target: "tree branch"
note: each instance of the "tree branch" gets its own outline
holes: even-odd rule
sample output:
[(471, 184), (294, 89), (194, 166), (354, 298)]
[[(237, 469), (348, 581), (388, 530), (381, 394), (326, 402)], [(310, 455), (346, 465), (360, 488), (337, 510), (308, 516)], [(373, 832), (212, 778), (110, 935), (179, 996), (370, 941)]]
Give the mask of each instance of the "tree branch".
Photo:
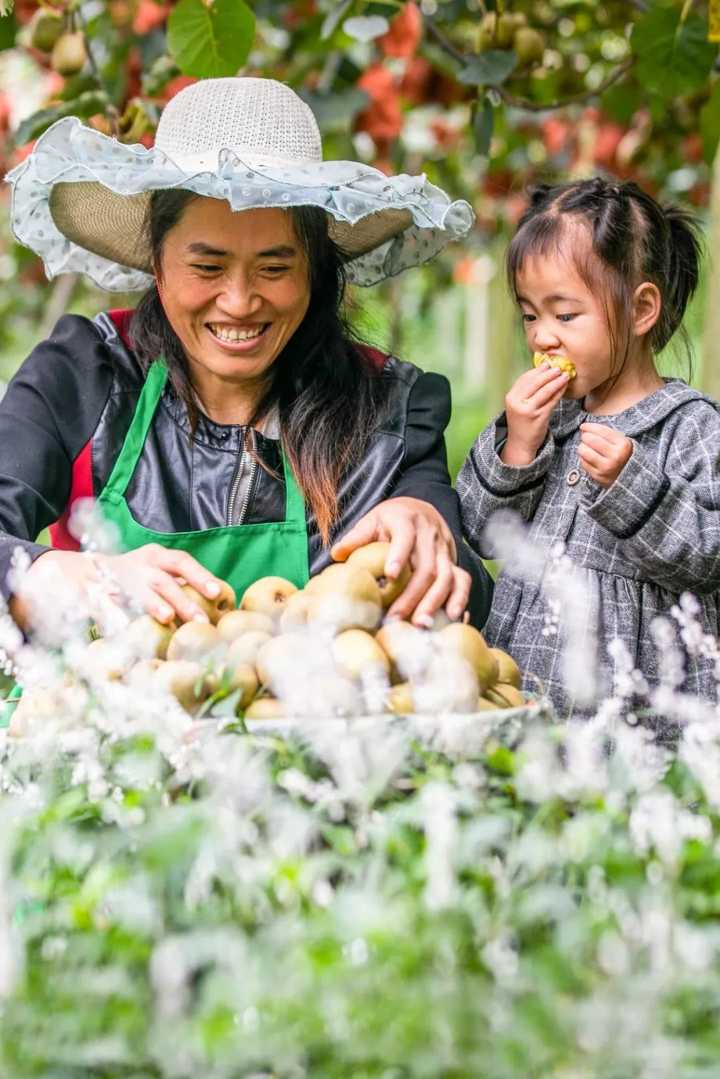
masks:
[[(634, 57), (630, 56), (623, 61), (593, 90), (584, 90), (550, 102), (540, 103), (528, 98), (511, 94), (500, 86), (492, 88), (504, 102), (510, 106), (536, 112), (559, 109), (567, 105), (580, 103), (591, 100), (600, 95), (611, 86), (624, 77), (634, 64)], [(428, 31), (440, 48), (453, 59), (464, 66), (469, 61), (470, 57), (457, 48), (444, 34), (431, 19), (425, 19)]]
[(540, 103), (530, 99), (510, 94), (501, 87), (494, 88), (505, 103), (514, 107), (536, 112), (559, 109), (568, 105), (581, 103), (589, 101), (605, 92), (608, 88), (621, 80), (633, 66), (635, 57), (628, 57), (595, 88), (591, 90), (582, 91), (550, 102)]
[(106, 94), (108, 101), (105, 111), (110, 122), (113, 137), (120, 138), (119, 123), (120, 114), (116, 106), (112, 103), (111, 96), (100, 71), (91, 47), (84, 21), (79, 10), (75, 10), (72, 17), (76, 20), (83, 34), (85, 47), (91, 70), (100, 90)]
[(431, 35), (444, 52), (460, 63), (465, 64), (468, 58), (463, 52), (456, 48), (430, 18), (426, 17), (426, 25)]

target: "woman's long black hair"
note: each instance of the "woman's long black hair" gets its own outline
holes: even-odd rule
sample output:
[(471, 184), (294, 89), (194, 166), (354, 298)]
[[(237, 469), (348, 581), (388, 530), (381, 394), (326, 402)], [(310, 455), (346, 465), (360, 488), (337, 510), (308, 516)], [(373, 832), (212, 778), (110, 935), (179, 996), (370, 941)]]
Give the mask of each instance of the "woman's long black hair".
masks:
[[(288, 212), (306, 254), (311, 298), (304, 319), (271, 368), (272, 381), (248, 423), (248, 430), (266, 415), (273, 405), (278, 405), (282, 443), (298, 483), (315, 516), (320, 533), (327, 545), (339, 514), (337, 490), (344, 472), (362, 457), (377, 422), (383, 396), (383, 381), (372, 363), (354, 340), (343, 313), (346, 280), (341, 252), (328, 235), (326, 214), (317, 207), (289, 208)], [(197, 423), (198, 414), (184, 351), (167, 318), (156, 286), (152, 286), (139, 302), (131, 322), (131, 338), (138, 358), (146, 368), (161, 355), (168, 365), (172, 387), (186, 404), (193, 432)], [(146, 227), (155, 267), (160, 267), (164, 239), (181, 218), (188, 203), (199, 196), (183, 189), (152, 192)]]

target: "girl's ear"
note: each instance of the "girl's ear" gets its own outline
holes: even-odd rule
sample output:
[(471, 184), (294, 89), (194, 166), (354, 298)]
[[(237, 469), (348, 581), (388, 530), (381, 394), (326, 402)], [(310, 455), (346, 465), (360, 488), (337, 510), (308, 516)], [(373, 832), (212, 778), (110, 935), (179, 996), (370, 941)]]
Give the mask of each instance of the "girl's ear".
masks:
[(633, 330), (636, 337), (644, 336), (653, 328), (660, 316), (662, 305), (662, 300), (658, 287), (653, 283), (645, 281), (638, 286), (633, 295)]

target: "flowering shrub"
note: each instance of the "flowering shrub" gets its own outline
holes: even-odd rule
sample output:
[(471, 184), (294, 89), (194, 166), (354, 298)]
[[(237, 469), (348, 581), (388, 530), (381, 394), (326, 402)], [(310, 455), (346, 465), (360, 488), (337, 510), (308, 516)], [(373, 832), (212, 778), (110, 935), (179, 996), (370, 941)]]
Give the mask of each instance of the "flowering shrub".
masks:
[(720, 932), (720, 741), (707, 723), (687, 725), (676, 757), (656, 746), (642, 728), (598, 720), (557, 729), (547, 724), (494, 726), (464, 719), (309, 724), (297, 734), (246, 734), (207, 720), (199, 732), (179, 710), (135, 707), (111, 696), (88, 706), (82, 725), (57, 716), (39, 738), (5, 741), (2, 750), (4, 888), (0, 889), (0, 986), (3, 994), (2, 1075), (92, 1079), (96, 1077), (381, 1076), (711, 1076), (717, 1069)]
[[(21, 668), (24, 684), (47, 686), (47, 714), (34, 719), (28, 738), (0, 732), (0, 793), (4, 822), (0, 842), (0, 1075), (20, 1079), (225, 1079), (245, 1077), (417, 1077), (687, 1079), (717, 1074), (720, 986), (720, 736), (717, 707), (682, 694), (682, 651), (718, 657), (717, 643), (701, 633), (692, 597), (684, 597), (656, 626), (663, 678), (651, 689), (617, 649), (614, 692), (592, 717), (557, 726), (539, 704), (522, 712), (259, 723), (250, 731), (223, 699), (199, 721), (166, 694), (106, 677), (88, 660), (86, 612), (65, 580), (41, 594), (43, 621), (29, 644), (6, 616), (0, 618), (0, 647)], [(555, 551), (547, 573), (548, 633), (572, 629), (582, 610), (564, 554)], [(517, 572), (540, 574), (545, 557), (506, 521), (496, 527)], [(89, 550), (108, 550), (113, 536), (88, 510), (77, 530)], [(105, 608), (92, 598), (108, 626), (124, 614), (114, 603)], [(644, 722), (674, 736), (664, 746)]]

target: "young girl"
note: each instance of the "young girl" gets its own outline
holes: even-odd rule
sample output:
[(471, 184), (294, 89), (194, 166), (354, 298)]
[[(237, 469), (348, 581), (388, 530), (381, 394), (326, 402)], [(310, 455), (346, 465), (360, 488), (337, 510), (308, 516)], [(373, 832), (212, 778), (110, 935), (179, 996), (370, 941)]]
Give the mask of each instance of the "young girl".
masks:
[[(699, 243), (693, 219), (677, 208), (663, 208), (635, 184), (595, 179), (535, 189), (508, 251), (508, 277), (521, 311), (529, 348), (548, 357), (522, 374), (505, 397), (506, 411), (477, 438), (457, 481), (468, 542), (484, 557), (502, 557), (506, 552), (494, 548), (484, 530), (497, 510), (513, 510), (529, 523), (526, 551), (550, 553), (545, 570), (535, 575), (507, 570), (500, 575), (485, 633), (490, 644), (510, 651), (526, 674), (535, 674), (544, 684), (561, 716), (588, 706), (590, 693), (578, 693), (579, 678), (570, 678), (564, 657), (574, 631), (547, 596), (548, 568), (562, 551), (575, 589), (577, 585), (594, 629), (585, 645), (588, 676), (594, 664), (599, 674), (592, 692), (601, 698), (612, 686), (613, 660), (607, 646), (618, 637), (651, 687), (661, 678), (651, 624), (656, 615), (667, 614), (685, 590), (697, 595), (702, 628), (716, 637), (720, 628), (720, 406), (679, 379), (660, 377), (654, 359), (676, 332), (698, 281)], [(715, 700), (717, 691), (711, 658), (689, 657), (680, 690)]]

